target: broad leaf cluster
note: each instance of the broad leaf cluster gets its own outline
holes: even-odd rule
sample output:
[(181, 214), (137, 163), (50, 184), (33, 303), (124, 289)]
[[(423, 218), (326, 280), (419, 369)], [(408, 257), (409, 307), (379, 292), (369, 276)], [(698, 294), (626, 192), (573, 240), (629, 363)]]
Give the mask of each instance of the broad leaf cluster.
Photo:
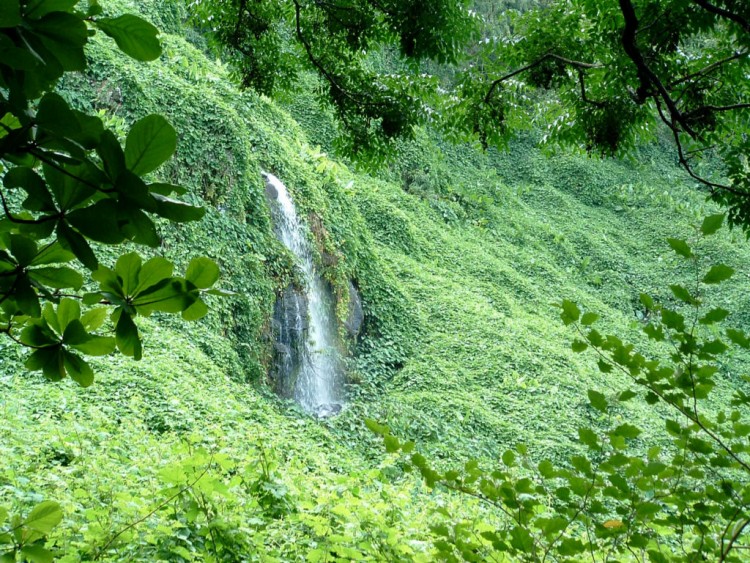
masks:
[[(185, 319), (198, 319), (208, 311), (200, 295), (218, 280), (218, 268), (209, 259), (195, 259), (184, 278), (173, 276), (173, 264), (158, 256), (143, 264), (137, 253), (125, 254), (112, 270), (100, 264), (96, 250), (98, 244), (117, 245), (129, 242), (156, 249), (162, 244), (154, 218), (178, 222), (199, 220), (205, 211), (171, 197), (186, 193), (184, 188), (146, 179), (175, 153), (177, 133), (163, 117), (151, 114), (132, 125), (123, 148), (113, 131), (107, 129), (100, 118), (75, 109), (53, 89), (65, 72), (86, 70), (85, 46), (96, 29), (110, 36), (124, 52), (139, 61), (155, 60), (162, 53), (155, 26), (135, 16), (104, 17), (98, 2), (89, 2), (85, 11), (77, 9), (77, 0), (8, 0), (0, 10), (0, 187), (3, 215), (0, 225), (0, 332), (34, 351), (25, 365), (56, 381), (67, 375), (82, 385), (90, 385), (94, 374), (81, 356), (107, 354), (116, 349), (139, 360), (143, 352), (133, 317), (159, 311), (182, 314)], [(105, 328), (108, 310), (116, 337), (96, 334)], [(88, 306), (106, 306), (82, 311), (79, 301)]]

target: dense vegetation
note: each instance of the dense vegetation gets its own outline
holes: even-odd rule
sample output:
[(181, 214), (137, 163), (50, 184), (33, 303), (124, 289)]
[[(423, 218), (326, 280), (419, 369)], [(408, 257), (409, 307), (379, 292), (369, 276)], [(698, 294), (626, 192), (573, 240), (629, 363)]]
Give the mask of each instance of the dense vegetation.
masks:
[[(150, 64), (136, 62), (100, 33), (89, 39), (86, 73), (67, 73), (57, 91), (71, 108), (97, 117), (121, 144), (147, 115), (164, 115), (178, 135), (176, 154), (147, 181), (189, 188), (183, 199), (206, 210), (201, 222), (156, 221), (161, 243), (153, 252), (188, 270), (191, 258), (204, 253), (222, 268), (221, 284), (235, 295), (207, 299), (211, 311), (191, 326), (158, 311), (138, 323), (145, 360), (137, 363), (123, 355), (92, 360), (97, 382), (85, 390), (67, 380), (54, 384), (22, 368), (27, 356), (12, 340), (3, 341), (0, 488), (0, 542), (8, 546), (7, 560), (237, 561), (480, 560), (575, 558), (641, 560), (737, 559), (746, 515), (747, 476), (702, 436), (699, 423), (717, 430), (743, 461), (749, 428), (728, 409), (734, 393), (749, 392), (743, 380), (750, 312), (745, 286), (747, 250), (739, 233), (720, 229), (721, 212), (688, 187), (668, 144), (641, 145), (631, 160), (593, 160), (582, 154), (546, 155), (537, 148), (537, 131), (513, 142), (508, 154), (445, 143), (433, 130), (417, 129), (413, 140), (398, 142), (392, 162), (373, 176), (354, 171), (332, 157), (335, 117), (314, 103), (315, 79), (305, 75), (284, 109), (263, 96), (235, 88), (227, 68), (188, 25), (186, 9), (172, 2), (116, 1), (104, 6), (114, 14), (135, 12), (162, 30), (162, 58)], [(345, 312), (348, 280), (355, 280), (365, 303), (366, 324), (351, 348), (347, 407), (339, 417), (317, 421), (270, 392), (266, 376), (272, 348), (269, 325), (275, 295), (295, 276), (293, 259), (273, 235), (260, 171), (271, 171), (286, 182), (302, 215), (310, 221), (323, 268)], [(626, 391), (656, 384), (684, 392), (676, 369), (655, 382), (645, 376), (652, 367), (590, 331), (595, 316), (582, 314), (575, 302), (598, 315), (600, 330), (637, 343), (645, 356), (668, 357), (658, 331), (683, 344), (672, 363), (685, 367), (691, 354), (716, 367), (696, 422), (670, 413), (669, 403), (637, 400)], [(702, 323), (678, 322), (722, 308), (735, 332), (719, 330), (720, 311)], [(119, 252), (93, 243), (101, 264), (113, 265)], [(685, 482), (667, 473), (684, 449)], [(581, 474), (597, 486), (598, 496), (575, 491)], [(517, 520), (502, 513), (518, 498), (525, 495)], [(604, 366), (593, 356), (577, 354), (587, 345), (602, 349)], [(710, 286), (722, 282), (713, 293), (696, 286), (696, 275)], [(387, 454), (370, 429), (386, 436)], [(705, 338), (690, 330), (705, 327)]]

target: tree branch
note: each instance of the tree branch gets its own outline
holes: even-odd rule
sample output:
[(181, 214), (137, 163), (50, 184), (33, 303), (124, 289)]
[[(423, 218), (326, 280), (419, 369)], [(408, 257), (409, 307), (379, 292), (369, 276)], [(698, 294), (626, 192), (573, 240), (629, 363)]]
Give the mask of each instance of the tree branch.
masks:
[(484, 99), (484, 103), (489, 103), (495, 88), (505, 81), (518, 75), (534, 68), (550, 58), (560, 61), (569, 66), (572, 66), (580, 70), (604, 68), (602, 64), (596, 63), (589, 63), (570, 59), (551, 53), (547, 53), (535, 61), (509, 73), (493, 81)]
[(750, 22), (738, 14), (735, 13), (721, 7), (713, 5), (705, 0), (694, 0), (696, 4), (708, 11), (723, 18), (731, 20), (741, 26), (745, 32), (750, 34)]

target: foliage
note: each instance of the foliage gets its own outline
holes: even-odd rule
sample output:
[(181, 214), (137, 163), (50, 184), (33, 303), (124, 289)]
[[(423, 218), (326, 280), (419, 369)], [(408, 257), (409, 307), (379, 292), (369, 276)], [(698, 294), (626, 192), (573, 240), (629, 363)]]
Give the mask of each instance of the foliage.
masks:
[(6, 526), (0, 533), (0, 548), (3, 552), (0, 558), (3, 562), (28, 561), (32, 563), (46, 563), (53, 560), (53, 554), (44, 547), (46, 536), (58, 526), (64, 516), (60, 505), (52, 501), (43, 501), (30, 510), (26, 516), (14, 515), (7, 524), (8, 512), (0, 506), (0, 525)]
[[(124, 149), (113, 131), (105, 128), (101, 118), (73, 109), (53, 88), (64, 73), (86, 70), (84, 51), (92, 30), (98, 29), (114, 39), (120, 49), (140, 62), (157, 59), (161, 52), (156, 27), (136, 16), (102, 17), (102, 7), (92, 1), (85, 12), (76, 10), (77, 1), (61, 2), (50, 0), (23, 2), (16, 0), (4, 3), (0, 21), (3, 55), (0, 83), (0, 112), (3, 116), (0, 134), (0, 169), (4, 177), (0, 194), (4, 209), (0, 238), (0, 330), (13, 341), (34, 351), (25, 363), (28, 369), (41, 370), (48, 379), (58, 380), (68, 376), (84, 387), (93, 383), (93, 371), (80, 355), (107, 355), (116, 349), (125, 355), (141, 359), (141, 340), (133, 317), (158, 311), (180, 313), (188, 320), (200, 318), (208, 311), (201, 297), (218, 279), (218, 267), (208, 259), (195, 259), (185, 277), (174, 277), (172, 262), (157, 255), (144, 264), (137, 253), (121, 255), (114, 270), (101, 266), (91, 242), (120, 246), (127, 241), (157, 249), (162, 242), (151, 214), (174, 222), (198, 221), (205, 211), (168, 197), (173, 193), (183, 194), (184, 188), (143, 179), (172, 157), (177, 141), (176, 132), (163, 117), (154, 114), (137, 121), (127, 134)], [(115, 338), (96, 333), (105, 323), (109, 308)], [(79, 269), (65, 265), (76, 259), (88, 272), (86, 279)], [(79, 300), (88, 306), (105, 305), (82, 312)]]
[(323, 82), (320, 95), (321, 102), (332, 105), (344, 131), (342, 149), (365, 158), (378, 158), (388, 151), (394, 138), (412, 135), (414, 126), (426, 120), (428, 109), (420, 99), (435, 90), (436, 84), (430, 77), (412, 72), (399, 73), (381, 72), (374, 68), (368, 54), (394, 45), (403, 60), (411, 61), (414, 69), (422, 59), (445, 63), (458, 61), (464, 41), (473, 34), (474, 20), (467, 8), (465, 0), (443, 0), (428, 3), (418, 0), (389, 0), (385, 2), (327, 2), (295, 0), (291, 3), (199, 0), (190, 3), (199, 12), (203, 29), (212, 31), (229, 56), (235, 61), (243, 86), (268, 94), (285, 89), (293, 89), (303, 69), (318, 72)]
[(709, 2), (680, 2), (656, 0), (630, 0), (599, 2), (585, 1), (544, 3), (513, 18), (509, 35), (493, 35), (493, 21), (487, 21), (487, 40), (478, 46), (474, 63), (456, 80), (461, 93), (448, 112), (449, 127), (458, 132), (473, 132), (483, 143), (497, 144), (527, 122), (543, 128), (549, 141), (604, 154), (626, 154), (665, 131), (674, 144), (680, 165), (717, 201), (729, 208), (730, 223), (746, 228), (750, 224), (746, 151), (748, 92), (747, 79), (750, 13), (746, 4), (731, 1)]
[[(44, 498), (55, 498), (65, 517), (44, 539), (44, 547), (62, 561), (319, 560), (433, 561), (445, 518), (477, 522), (481, 533), (504, 525), (498, 513), (474, 498), (427, 488), (394, 458), (381, 459), (381, 447), (362, 424), (363, 417), (385, 420), (395, 434), (413, 437), (438, 471), (466, 457), (480, 459), (483, 468), (520, 441), (529, 442), (529, 464), (546, 457), (559, 469), (572, 452), (585, 454), (586, 446), (576, 441), (576, 426), (589, 425), (605, 437), (607, 418), (643, 429), (635, 446), (654, 441), (667, 452), (671, 446), (647, 404), (631, 400), (604, 414), (585, 402), (586, 387), (622, 390), (626, 374), (598, 374), (594, 363), (568, 349), (566, 329), (553, 319), (560, 294), (592, 306), (609, 332), (630, 326), (632, 341), (648, 313), (633, 294), (643, 287), (668, 306), (677, 298), (661, 282), (669, 276), (687, 288), (695, 276), (672, 251), (661, 252), (661, 231), (682, 238), (689, 219), (717, 209), (686, 193), (669, 154), (659, 146), (639, 148), (637, 162), (597, 161), (578, 155), (545, 158), (532, 135), (514, 142), (508, 155), (444, 143), (433, 131), (415, 130), (416, 142), (396, 144), (397, 158), (375, 178), (351, 171), (328, 155), (332, 113), (319, 114), (312, 93), (296, 94), (289, 102), (304, 131), (274, 102), (232, 86), (227, 66), (206, 56), (204, 40), (182, 24), (188, 13), (171, 0), (110, 0), (113, 10), (137, 13), (163, 29), (161, 62), (143, 66), (125, 55), (101, 32), (89, 39), (86, 73), (65, 73), (57, 92), (73, 109), (99, 117), (125, 147), (129, 129), (149, 114), (164, 114), (180, 136), (175, 156), (158, 170), (160, 182), (189, 188), (183, 199), (206, 210), (202, 222), (157, 222), (164, 256), (184, 272), (197, 252), (219, 262), (225, 285), (235, 291), (187, 331), (173, 314), (137, 318), (147, 362), (131, 362), (121, 355), (91, 361), (98, 384), (86, 389), (23, 374), (21, 349), (8, 340), (0, 345), (0, 505), (25, 516)], [(293, 266), (272, 234), (259, 171), (271, 171), (287, 183), (301, 216), (313, 223), (316, 260), (340, 297), (339, 312), (345, 310), (342, 288), (353, 278), (362, 294), (366, 319), (361, 336), (352, 345), (348, 404), (340, 416), (318, 422), (276, 397), (263, 385), (269, 348), (268, 323), (275, 293), (291, 280)], [(699, 255), (714, 263), (739, 264), (714, 305), (733, 311), (732, 322), (746, 330), (750, 316), (741, 272), (746, 250), (730, 245), (734, 235), (720, 231)], [(94, 247), (110, 281), (117, 270), (118, 245)], [(713, 414), (728, 402), (728, 385), (718, 385), (705, 408)], [(738, 371), (749, 356), (745, 350), (723, 355), (723, 369)], [(643, 350), (658, 356), (660, 343), (646, 341)]]
[(470, 12), (463, 2), (340, 2), (296, 1), (291, 3), (199, 0), (193, 3), (199, 7), (204, 28), (211, 29), (237, 62), (244, 85), (269, 93), (299, 81), (300, 66), (317, 72), (324, 85), (320, 98), (333, 106), (344, 132), (343, 153), (363, 156), (393, 152), (392, 138), (413, 136), (415, 125), (430, 123), (456, 139), (479, 141), (483, 147), (503, 147), (520, 131), (543, 128), (546, 141), (605, 156), (632, 154), (637, 147), (667, 132), (681, 165), (713, 199), (728, 208), (730, 223), (748, 228), (750, 221), (747, 131), (750, 12), (746, 4), (729, 0), (692, 2), (667, 0), (578, 1), (474, 3)]
[[(695, 281), (687, 287), (678, 283), (670, 286), (677, 305), (667, 306), (642, 293), (641, 301), (649, 316), (642, 329), (649, 339), (663, 344), (663, 358), (646, 356), (616, 335), (602, 335), (594, 326), (600, 315), (581, 311), (576, 303), (565, 299), (561, 305), (561, 319), (580, 334), (571, 347), (577, 354), (591, 348), (597, 353), (599, 370), (605, 375), (619, 369), (632, 383), (621, 392), (588, 390), (590, 406), (604, 416), (603, 425), (578, 428), (579, 442), (587, 448), (587, 455), (572, 455), (561, 465), (548, 460), (532, 461), (524, 444), (502, 454), (502, 464), (491, 470), (481, 468), (479, 460), (469, 460), (462, 468), (440, 472), (421, 453), (413, 453), (415, 442), (401, 443), (386, 426), (368, 420), (369, 428), (384, 438), (386, 451), (407, 454), (407, 467), (418, 471), (429, 487), (439, 486), (482, 500), (504, 517), (500, 527), (479, 529), (471, 523), (457, 522), (432, 528), (439, 538), (434, 544), (442, 560), (501, 560), (502, 554), (528, 561), (627, 558), (656, 562), (708, 560), (741, 562), (750, 515), (747, 508), (750, 499), (747, 408), (750, 401), (745, 387), (721, 374), (725, 356), (732, 346), (750, 349), (750, 339), (742, 329), (722, 327), (731, 311), (710, 305), (708, 290), (732, 277), (734, 269), (724, 264), (703, 265), (699, 253), (683, 239), (668, 239), (671, 249), (691, 263)], [(614, 417), (624, 402), (642, 399), (665, 416), (665, 430), (671, 445), (638, 443), (644, 429), (631, 422), (616, 423)], [(716, 386), (729, 383), (734, 392), (731, 402), (714, 411), (708, 402)], [(702, 238), (717, 233), (726, 216), (719, 214), (706, 217), (697, 231)]]

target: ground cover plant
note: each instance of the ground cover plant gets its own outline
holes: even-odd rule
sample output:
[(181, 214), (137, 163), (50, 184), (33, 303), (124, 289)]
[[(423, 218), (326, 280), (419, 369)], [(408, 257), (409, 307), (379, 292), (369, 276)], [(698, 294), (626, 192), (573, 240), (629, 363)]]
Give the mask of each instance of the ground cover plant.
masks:
[[(386, 561), (576, 559), (742, 558), (745, 482), (740, 473), (746, 439), (742, 405), (729, 408), (735, 392), (742, 403), (748, 309), (746, 252), (738, 232), (718, 228), (723, 212), (686, 186), (667, 145), (644, 146), (633, 161), (598, 161), (576, 153), (550, 157), (537, 149), (534, 134), (516, 141), (510, 153), (482, 152), (444, 142), (434, 131), (419, 128), (375, 178), (333, 157), (329, 147), (336, 124), (307, 91), (279, 104), (234, 86), (229, 71), (188, 24), (186, 8), (171, 2), (109, 2), (107, 16), (133, 12), (161, 29), (162, 57), (146, 65), (134, 61), (100, 33), (88, 40), (86, 73), (66, 73), (57, 92), (72, 110), (96, 116), (126, 150), (129, 131), (150, 114), (164, 115), (177, 133), (177, 151), (147, 182), (186, 186), (185, 202), (206, 209), (203, 220), (177, 224), (156, 220), (162, 244), (155, 251), (184, 272), (196, 254), (207, 254), (222, 270), (221, 285), (235, 294), (211, 302), (209, 314), (190, 326), (159, 312), (138, 321), (144, 361), (118, 356), (91, 359), (97, 382), (84, 390), (67, 380), (53, 385), (22, 367), (28, 355), (11, 340), (1, 344), (0, 536), (11, 560), (230, 561)], [(353, 278), (362, 294), (366, 319), (363, 332), (351, 346), (347, 407), (340, 416), (319, 422), (274, 396), (265, 380), (272, 347), (268, 327), (275, 295), (295, 276), (293, 261), (273, 236), (260, 171), (271, 171), (287, 183), (301, 216), (322, 226), (313, 237), (326, 278), (339, 290)], [(652, 406), (627, 391), (674, 384), (676, 402), (693, 375), (703, 378), (697, 419), (661, 401)], [(666, 358), (671, 368), (653, 382), (647, 358)], [(102, 264), (116, 264), (116, 248), (94, 246)], [(638, 346), (642, 359), (612, 337), (598, 339), (592, 328)], [(602, 351), (607, 363), (582, 351), (584, 344)], [(385, 449), (363, 421), (387, 436)], [(683, 480), (669, 473), (676, 466), (684, 469)], [(707, 438), (701, 424), (722, 441)], [(593, 492), (580, 496), (584, 481)]]

